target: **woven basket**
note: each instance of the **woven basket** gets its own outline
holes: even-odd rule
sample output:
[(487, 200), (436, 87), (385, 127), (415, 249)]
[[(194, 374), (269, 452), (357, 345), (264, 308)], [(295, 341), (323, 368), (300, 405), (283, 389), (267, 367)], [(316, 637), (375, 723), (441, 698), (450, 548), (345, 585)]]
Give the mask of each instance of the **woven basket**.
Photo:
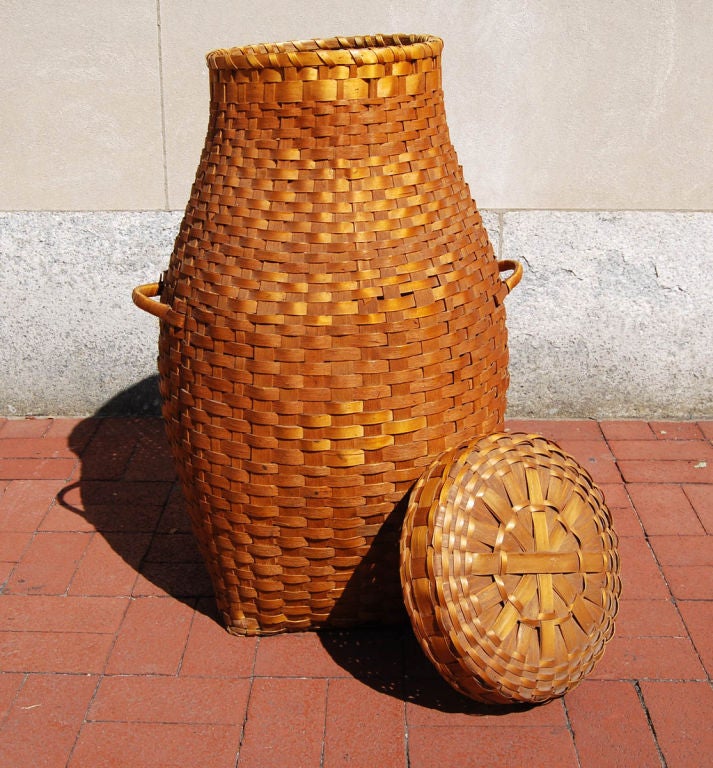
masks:
[(497, 260), (450, 143), (441, 92), (439, 39), (425, 36), (378, 36), (251, 46), (209, 53), (211, 108), (205, 148), (168, 269), (161, 283), (135, 289), (136, 304), (160, 317), (159, 368), (167, 429), (195, 531), (228, 630), (245, 635), (389, 621), (404, 615), (398, 576), (398, 549), (405, 494), (432, 457), (470, 434), (501, 429), (508, 381), (504, 297), (520, 279), (521, 265)]
[(602, 494), (585, 470), (555, 444), (537, 435), (495, 434), (442, 453), (421, 477), (410, 499), (401, 542), (401, 577), (406, 604), (418, 642), (444, 678), (457, 690), (477, 700), (495, 703), (545, 701), (573, 689), (593, 668), (613, 634), (621, 587), (616, 535)]

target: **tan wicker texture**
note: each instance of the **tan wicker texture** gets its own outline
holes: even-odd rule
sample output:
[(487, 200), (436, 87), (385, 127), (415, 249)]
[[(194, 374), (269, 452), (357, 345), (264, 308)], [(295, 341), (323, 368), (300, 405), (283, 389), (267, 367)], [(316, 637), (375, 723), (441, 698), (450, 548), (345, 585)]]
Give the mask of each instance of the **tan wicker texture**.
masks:
[(444, 452), (421, 477), (410, 499), (401, 541), (401, 575), (406, 604), (418, 642), (444, 678), (457, 690), (477, 700), (496, 703), (545, 701), (571, 690), (591, 671), (613, 634), (621, 587), (616, 535), (602, 493), (573, 458), (542, 436), (495, 434)]
[(501, 428), (508, 381), (504, 297), (520, 278), (520, 265), (497, 261), (449, 140), (440, 85), (440, 39), (422, 36), (382, 36), (254, 46), (210, 53), (211, 109), (205, 149), (163, 285), (139, 287), (136, 303), (162, 317), (159, 352), (163, 413), (194, 526), (227, 627), (231, 632), (252, 634), (391, 621), (404, 615), (398, 576), (398, 543), (406, 493), (433, 456), (468, 435)]

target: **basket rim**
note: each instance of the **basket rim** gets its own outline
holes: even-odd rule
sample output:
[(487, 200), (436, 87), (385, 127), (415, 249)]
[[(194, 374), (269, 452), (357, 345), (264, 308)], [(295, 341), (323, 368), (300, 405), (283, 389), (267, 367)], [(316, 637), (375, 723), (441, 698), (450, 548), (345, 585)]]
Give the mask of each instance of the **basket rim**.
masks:
[(372, 35), (323, 38), (283, 42), (254, 44), (237, 47), (215, 49), (206, 55), (206, 62), (209, 69), (253, 69), (319, 66), (339, 66), (380, 64), (434, 57), (441, 53), (443, 46), (442, 38), (429, 34), (376, 34)]

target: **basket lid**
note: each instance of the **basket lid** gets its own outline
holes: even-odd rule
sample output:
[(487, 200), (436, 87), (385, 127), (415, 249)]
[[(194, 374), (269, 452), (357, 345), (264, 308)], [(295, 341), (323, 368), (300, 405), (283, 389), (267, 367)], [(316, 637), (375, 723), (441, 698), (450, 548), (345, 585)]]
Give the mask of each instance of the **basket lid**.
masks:
[(602, 493), (585, 470), (554, 443), (538, 435), (500, 433), (474, 440), (441, 454), (422, 475), (411, 495), (401, 537), (401, 578), (405, 602), (416, 635), (424, 651), (451, 686), (476, 700), (490, 702), (538, 702), (566, 693), (591, 671), (613, 634), (620, 590), (618, 543)]

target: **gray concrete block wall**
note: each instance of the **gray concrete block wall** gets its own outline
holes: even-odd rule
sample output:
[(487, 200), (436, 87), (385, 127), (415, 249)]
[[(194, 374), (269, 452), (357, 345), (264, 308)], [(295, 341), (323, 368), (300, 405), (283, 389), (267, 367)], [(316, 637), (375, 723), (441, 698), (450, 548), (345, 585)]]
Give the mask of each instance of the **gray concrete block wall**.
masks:
[[(713, 213), (483, 211), (485, 224), (500, 257), (524, 262), (524, 279), (507, 299), (511, 380), (508, 412), (511, 417), (650, 418), (713, 418), (713, 287), (707, 277), (713, 270)], [(129, 294), (135, 285), (156, 280), (167, 264), (182, 213), (155, 212), (21, 212), (0, 214), (0, 292), (4, 299), (0, 322), (0, 415), (89, 415), (113, 402), (115, 410), (156, 410), (151, 390), (142, 389), (128, 402), (120, 395), (156, 373), (158, 321), (134, 307)]]
[(635, 2), (563, 0), (360, 0), (359, 4), (326, 0), (123, 0), (65, 0), (61, 3), (30, 0), (0, 3), (0, 61), (3, 73), (3, 119), (0, 123), (0, 210), (55, 210), (180, 209), (185, 205), (207, 124), (208, 78), (203, 56), (211, 49), (262, 42), (375, 33), (430, 33), (444, 38), (443, 82), (451, 136), (480, 207), (487, 209), (713, 209), (713, 159), (709, 148), (713, 124), (713, 53), (713, 4), (708, 0), (642, 0)]

